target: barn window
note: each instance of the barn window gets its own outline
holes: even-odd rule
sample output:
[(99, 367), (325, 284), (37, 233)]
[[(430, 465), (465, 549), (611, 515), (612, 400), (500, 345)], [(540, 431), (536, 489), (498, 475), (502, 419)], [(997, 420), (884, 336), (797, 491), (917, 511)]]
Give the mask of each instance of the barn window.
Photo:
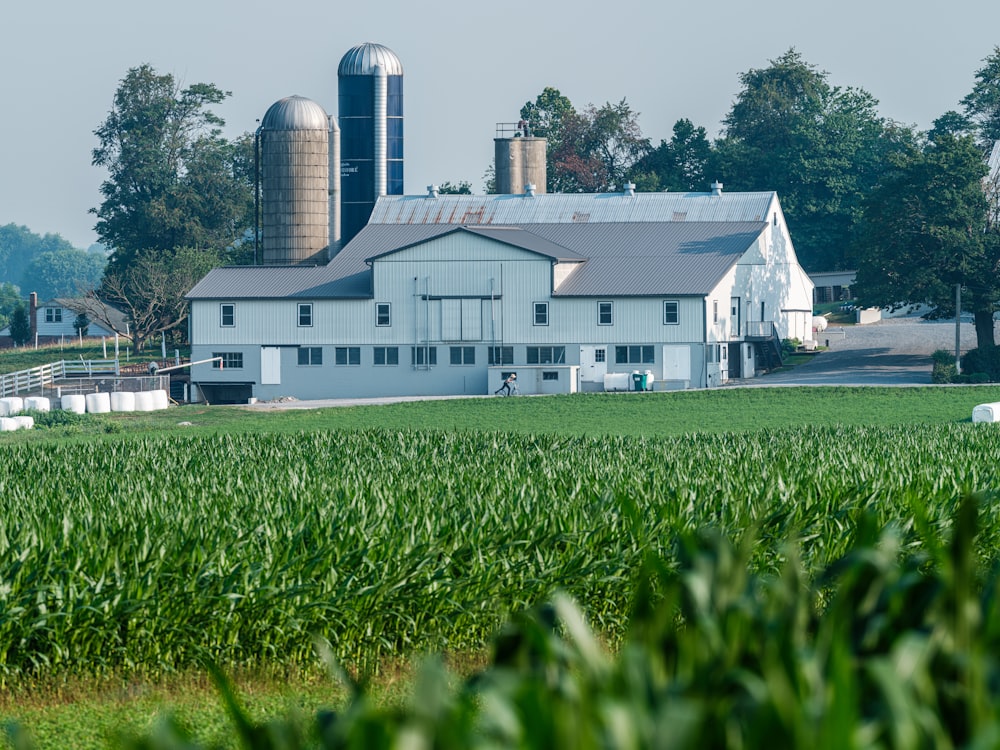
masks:
[(311, 327), (313, 324), (313, 308), (312, 303), (300, 303), (298, 306), (298, 327)]
[(360, 365), (360, 347), (335, 347), (335, 365), (340, 366), (356, 366)]
[(624, 345), (615, 347), (615, 356), (616, 364), (650, 364), (655, 362), (654, 353), (654, 347), (651, 345)]
[(392, 347), (380, 346), (374, 348), (374, 365), (379, 366), (393, 366), (398, 365), (399, 361), (398, 351), (398, 347)]
[(432, 346), (415, 346), (411, 348), (411, 363), (416, 366), (437, 366), (437, 348)]
[(675, 325), (679, 323), (679, 302), (674, 300), (665, 300), (663, 304), (663, 323), (666, 325)]
[(508, 365), (513, 363), (513, 346), (492, 346), (488, 348), (489, 365)]
[(298, 347), (298, 365), (303, 366), (318, 366), (322, 365), (322, 347)]
[(455, 365), (475, 365), (475, 347), (467, 346), (452, 346), (450, 349), (450, 364)]
[(565, 346), (529, 346), (526, 350), (526, 360), (527, 364), (565, 364)]
[(535, 302), (533, 305), (533, 324), (537, 326), (547, 326), (549, 323), (549, 311), (547, 302)]
[(223, 327), (235, 327), (235, 304), (231, 303), (222, 303), (220, 306), (220, 325)]
[[(243, 369), (243, 352), (212, 352), (212, 358), (216, 360), (211, 364), (214, 369)], [(221, 363), (217, 358), (221, 358)]]
[(613, 325), (613, 303), (609, 301), (598, 302), (598, 325), (605, 326), (609, 326)]
[(391, 325), (391, 310), (390, 303), (376, 303), (376, 326), (383, 327), (387, 327)]

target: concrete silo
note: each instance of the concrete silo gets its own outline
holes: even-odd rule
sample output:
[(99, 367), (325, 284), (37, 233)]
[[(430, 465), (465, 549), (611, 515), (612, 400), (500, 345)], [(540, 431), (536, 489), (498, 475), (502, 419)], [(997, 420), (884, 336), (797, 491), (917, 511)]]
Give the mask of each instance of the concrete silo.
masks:
[(495, 142), (495, 171), (496, 193), (501, 194), (521, 194), (525, 192), (528, 185), (533, 185), (535, 194), (545, 194), (547, 176), (546, 157), (547, 139), (530, 136), (527, 123), (523, 120), (518, 123), (497, 123)]
[(262, 260), (265, 265), (316, 263), (325, 262), (336, 231), (330, 205), (334, 184), (330, 178), (330, 143), (334, 136), (336, 124), (317, 103), (301, 96), (291, 96), (278, 101), (267, 110), (259, 129), (262, 248)]
[(373, 43), (365, 43), (354, 47), (342, 57), (338, 69), (339, 124), (341, 129), (341, 203), (342, 241), (346, 244), (367, 223), (377, 198), (382, 195), (403, 195), (403, 69), (399, 59), (388, 47)]

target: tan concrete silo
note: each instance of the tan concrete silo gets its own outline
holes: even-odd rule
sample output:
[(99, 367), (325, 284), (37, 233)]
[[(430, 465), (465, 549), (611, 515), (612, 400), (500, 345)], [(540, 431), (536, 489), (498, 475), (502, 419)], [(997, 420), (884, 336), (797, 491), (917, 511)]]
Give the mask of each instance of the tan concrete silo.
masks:
[(329, 207), (329, 143), (331, 135), (331, 121), (321, 106), (305, 97), (291, 96), (280, 100), (269, 108), (262, 121), (258, 133), (260, 140), (260, 164), (262, 259), (265, 265), (322, 263), (327, 262), (331, 231)]
[(547, 139), (527, 135), (527, 123), (516, 123), (498, 123), (495, 141), (495, 172), (496, 190), (498, 194), (524, 194), (527, 185), (534, 185), (536, 194), (546, 193), (546, 155)]

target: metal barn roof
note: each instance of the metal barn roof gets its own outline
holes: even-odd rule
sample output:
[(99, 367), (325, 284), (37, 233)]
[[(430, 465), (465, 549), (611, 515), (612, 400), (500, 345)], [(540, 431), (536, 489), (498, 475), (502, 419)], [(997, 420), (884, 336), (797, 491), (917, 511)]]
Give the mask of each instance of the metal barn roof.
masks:
[(771, 192), (746, 193), (645, 193), (629, 195), (621, 193), (514, 195), (383, 196), (379, 198), (368, 224), (437, 224), (518, 226), (528, 224), (553, 223), (579, 224), (611, 222), (671, 222), (676, 221), (715, 222), (766, 221), (775, 193)]
[(401, 225), (369, 224), (325, 267), (230, 267), (213, 270), (187, 294), (188, 299), (343, 298), (365, 298), (372, 294), (369, 261), (460, 230), (499, 241), (557, 260), (579, 263), (554, 294), (558, 296), (596, 296), (703, 295), (708, 293), (759, 237), (765, 226), (765, 222), (673, 222), (525, 224), (515, 227), (457, 227), (447, 224), (425, 224)]

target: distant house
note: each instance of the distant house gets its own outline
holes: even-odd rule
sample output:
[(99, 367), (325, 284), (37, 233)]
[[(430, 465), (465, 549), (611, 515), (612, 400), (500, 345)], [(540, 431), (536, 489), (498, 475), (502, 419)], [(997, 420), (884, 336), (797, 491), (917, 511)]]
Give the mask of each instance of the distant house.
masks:
[[(79, 337), (79, 333), (74, 324), (83, 308), (82, 300), (71, 298), (56, 298), (40, 303), (33, 292), (29, 299), (29, 313), (32, 323), (32, 342), (36, 341), (41, 344), (54, 343)], [(87, 327), (86, 337), (90, 338), (106, 336), (114, 337), (114, 331), (103, 325), (91, 320)], [(120, 330), (126, 330), (125, 316), (119, 311), (112, 309), (110, 313), (120, 319)], [(9, 327), (0, 331), (0, 340), (9, 340)]]
[(325, 266), (233, 267), (214, 269), (190, 291), (192, 360), (221, 357), (221, 363), (194, 365), (191, 378), (210, 402), (291, 396), (302, 399), (403, 395), (488, 394), (515, 370), (522, 394), (604, 390), (609, 374), (627, 382), (635, 372), (650, 374), (653, 388), (700, 388), (721, 385), (733, 377), (751, 377), (768, 365), (766, 358), (784, 338), (811, 339), (813, 285), (798, 263), (776, 193), (724, 193), (717, 184), (711, 193), (594, 194), (389, 196), (379, 198), (368, 225)]

